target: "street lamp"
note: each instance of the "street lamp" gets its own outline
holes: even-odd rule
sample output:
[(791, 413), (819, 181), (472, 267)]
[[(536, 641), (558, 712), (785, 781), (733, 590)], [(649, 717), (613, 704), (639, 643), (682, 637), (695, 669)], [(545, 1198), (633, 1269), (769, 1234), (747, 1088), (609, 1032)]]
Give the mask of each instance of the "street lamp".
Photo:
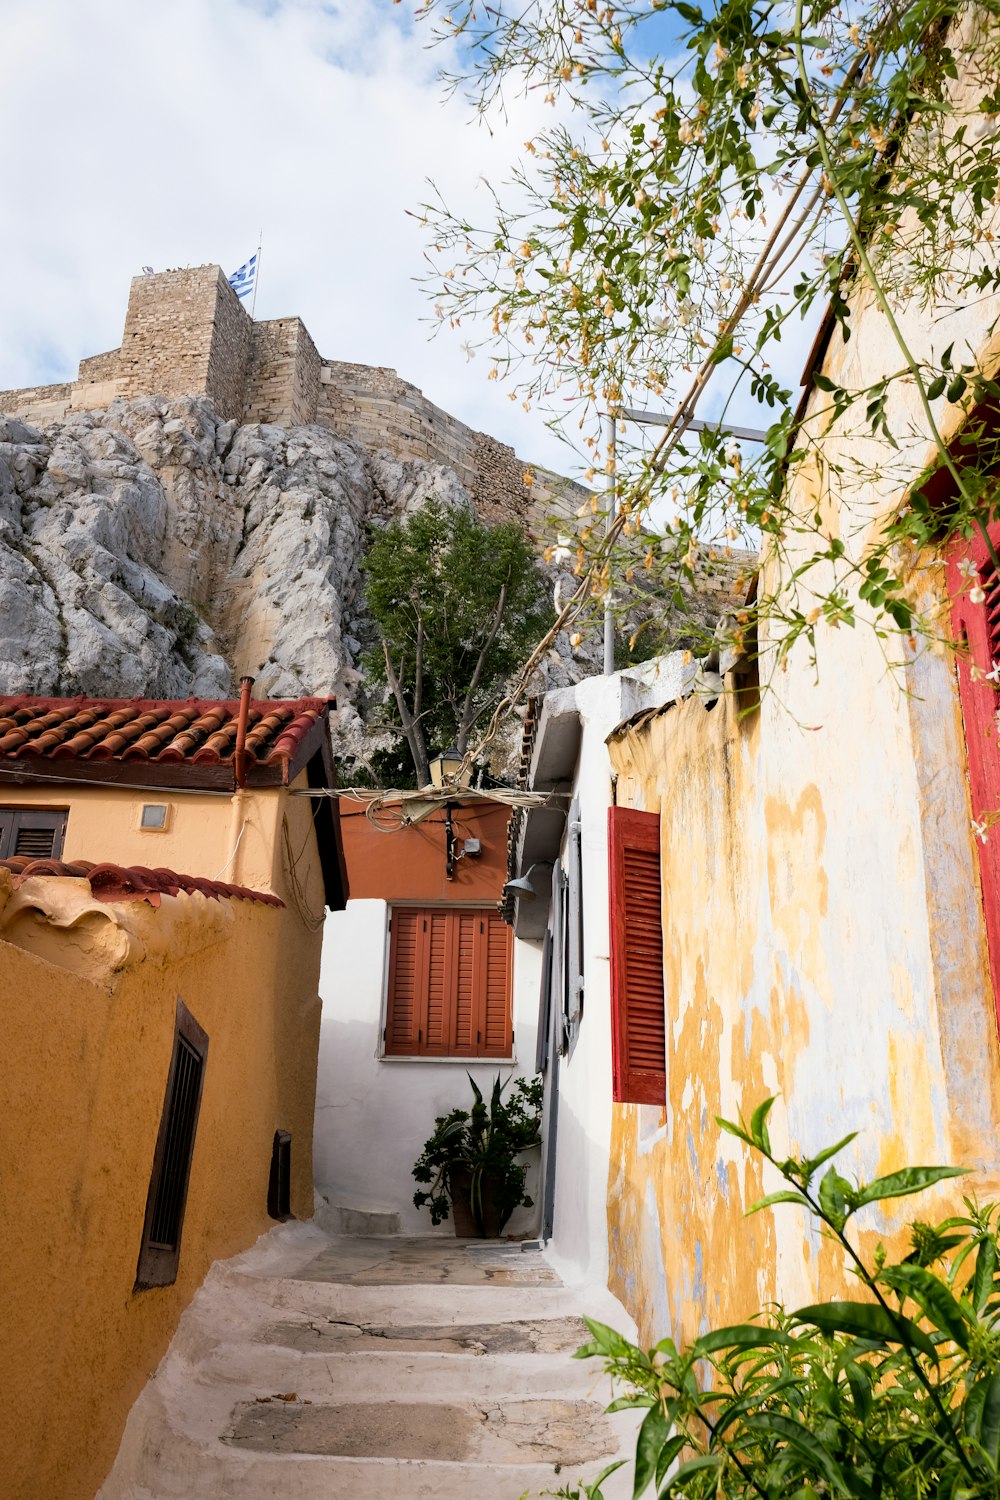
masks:
[[(616, 416), (606, 413), (602, 419), (605, 426), (605, 433), (608, 510), (607, 529), (609, 535), (617, 515), (616, 472), (616, 420), (633, 422), (639, 425), (670, 426), (674, 424), (674, 417), (623, 407)], [(679, 433), (712, 430), (723, 436), (757, 442), (766, 442), (766, 434), (760, 430), (747, 428), (724, 422), (706, 422), (689, 417), (679, 425)], [(613, 675), (615, 647), (614, 610), (610, 587), (605, 596), (604, 633), (604, 676)]]
[[(435, 755), (429, 762), (431, 784), (439, 790), (459, 774), (465, 758), (454, 743), (448, 749)], [(467, 786), (471, 778), (471, 768), (468, 768), (461, 779), (461, 785)]]

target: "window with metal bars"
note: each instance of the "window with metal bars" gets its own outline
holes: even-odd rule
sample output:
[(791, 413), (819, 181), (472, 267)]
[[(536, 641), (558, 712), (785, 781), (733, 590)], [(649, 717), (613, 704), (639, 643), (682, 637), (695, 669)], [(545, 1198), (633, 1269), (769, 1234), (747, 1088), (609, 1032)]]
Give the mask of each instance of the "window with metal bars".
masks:
[(164, 1103), (156, 1143), (134, 1290), (169, 1285), (176, 1280), (183, 1226), (209, 1038), (178, 997), (173, 1048)]
[(59, 859), (62, 854), (69, 809), (44, 809), (20, 807), (0, 807), (0, 859), (21, 856), (34, 859)]
[(495, 909), (393, 907), (391, 914), (389, 969), (384, 1046), (384, 1056), (512, 1058), (513, 1052), (511, 1016), (511, 932)]
[(612, 1076), (614, 1102), (664, 1104), (666, 1096), (666, 1040), (661, 901), (660, 816), (614, 806), (609, 811), (609, 885), (611, 950)]

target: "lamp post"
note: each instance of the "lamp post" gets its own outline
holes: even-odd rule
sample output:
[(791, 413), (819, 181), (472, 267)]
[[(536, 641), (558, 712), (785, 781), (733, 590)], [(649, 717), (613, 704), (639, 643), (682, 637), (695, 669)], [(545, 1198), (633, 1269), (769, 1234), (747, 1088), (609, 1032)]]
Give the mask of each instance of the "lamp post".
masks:
[[(670, 426), (675, 422), (673, 417), (644, 411), (634, 408), (622, 408), (616, 417), (606, 413), (602, 418), (605, 434), (608, 515), (606, 532), (610, 535), (617, 513), (616, 474), (616, 420), (630, 421), (639, 425)], [(712, 430), (723, 436), (757, 442), (766, 442), (766, 434), (762, 431), (722, 422), (713, 423), (688, 417), (679, 428), (679, 433)], [(605, 596), (603, 675), (613, 676), (615, 647), (614, 612), (610, 586)]]
[[(457, 775), (463, 763), (464, 757), (454, 743), (447, 750), (439, 752), (429, 761), (429, 767), (431, 778), (431, 783), (435, 788), (440, 789)], [(471, 775), (471, 770), (463, 778), (463, 784), (467, 785)]]

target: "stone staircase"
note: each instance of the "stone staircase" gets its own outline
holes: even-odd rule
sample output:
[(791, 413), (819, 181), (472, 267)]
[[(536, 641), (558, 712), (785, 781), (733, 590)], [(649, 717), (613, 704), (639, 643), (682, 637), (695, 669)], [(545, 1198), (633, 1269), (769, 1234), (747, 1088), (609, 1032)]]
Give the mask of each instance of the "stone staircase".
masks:
[[(119, 1457), (97, 1500), (317, 1500), (350, 1495), (353, 1500), (515, 1500), (593, 1476), (608, 1462), (632, 1451), (636, 1414), (604, 1415), (611, 1388), (596, 1363), (573, 1361), (572, 1352), (586, 1336), (581, 1310), (627, 1327), (625, 1316), (606, 1292), (583, 1297), (564, 1286), (537, 1248), (523, 1249), (517, 1243), (393, 1237), (361, 1239), (327, 1235), (313, 1225), (287, 1225), (274, 1230), (247, 1254), (216, 1265), (186, 1313), (167, 1355), (130, 1414)], [(630, 1472), (622, 1469), (606, 1485), (607, 1500), (631, 1494)]]

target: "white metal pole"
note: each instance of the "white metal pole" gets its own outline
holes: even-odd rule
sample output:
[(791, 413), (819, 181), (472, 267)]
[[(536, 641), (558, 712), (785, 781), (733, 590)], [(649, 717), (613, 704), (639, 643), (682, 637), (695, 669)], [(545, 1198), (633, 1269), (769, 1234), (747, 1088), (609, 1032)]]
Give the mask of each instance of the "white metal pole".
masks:
[[(614, 416), (609, 414), (603, 418), (606, 460), (607, 529), (609, 533), (615, 521), (617, 509), (616, 486), (616, 428)], [(605, 596), (604, 629), (604, 675), (612, 675), (615, 670), (615, 629), (613, 600), (610, 586)], [(610, 570), (610, 556), (607, 563)]]
[(251, 310), (251, 320), (253, 321), (255, 317), (255, 308), (262, 256), (262, 226), (259, 233), (259, 241), (256, 254), (257, 254)]

